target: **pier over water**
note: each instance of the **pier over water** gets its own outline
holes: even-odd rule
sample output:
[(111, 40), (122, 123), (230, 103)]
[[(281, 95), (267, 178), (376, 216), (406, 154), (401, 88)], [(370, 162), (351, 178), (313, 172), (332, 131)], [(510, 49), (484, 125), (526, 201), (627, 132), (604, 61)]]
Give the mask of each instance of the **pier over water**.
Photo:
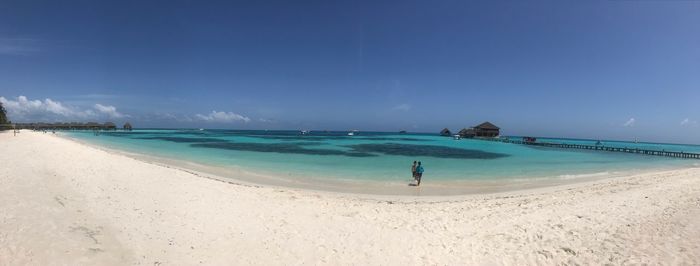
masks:
[(696, 153), (660, 150), (620, 147), (614, 147), (602, 145), (572, 144), (531, 141), (516, 140), (505, 138), (474, 138), (481, 140), (492, 141), (515, 144), (536, 146), (569, 149), (593, 150), (598, 151), (615, 152), (630, 153), (646, 155), (693, 159), (700, 159), (700, 153)]

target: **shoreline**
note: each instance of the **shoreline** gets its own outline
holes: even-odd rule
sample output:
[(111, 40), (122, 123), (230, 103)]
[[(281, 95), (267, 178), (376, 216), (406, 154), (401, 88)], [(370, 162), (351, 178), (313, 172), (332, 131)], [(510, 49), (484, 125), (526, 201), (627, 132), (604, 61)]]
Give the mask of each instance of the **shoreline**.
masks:
[(0, 171), (0, 265), (232, 265), (286, 265), (290, 263), (335, 265), (344, 264), (464, 265), (563, 264), (671, 264), (692, 265), (700, 263), (700, 195), (700, 169), (695, 168), (639, 174), (575, 184), (499, 193), (450, 196), (380, 196), (232, 183), (228, 184), (188, 171), (145, 162), (57, 137), (22, 131), (16, 138), (3, 132), (0, 136)]
[(609, 173), (596, 173), (576, 175), (572, 178), (539, 177), (511, 179), (450, 181), (438, 179), (428, 179), (419, 187), (409, 185), (412, 181), (407, 178), (404, 182), (391, 181), (387, 182), (377, 181), (303, 177), (291, 177), (287, 178), (280, 174), (270, 173), (244, 169), (238, 166), (230, 166), (226, 167), (202, 164), (197, 162), (127, 151), (104, 146), (68, 136), (59, 133), (55, 136), (92, 148), (127, 157), (147, 163), (189, 172), (202, 177), (220, 181), (226, 183), (232, 183), (253, 186), (268, 186), (283, 189), (294, 189), (324, 192), (362, 195), (366, 197), (377, 196), (438, 197), (450, 197), (466, 195), (495, 194), (544, 189), (551, 187), (566, 186), (574, 186), (579, 183), (587, 183), (633, 175), (687, 169), (700, 168), (696, 167), (682, 166), (657, 168), (640, 170), (636, 169)]

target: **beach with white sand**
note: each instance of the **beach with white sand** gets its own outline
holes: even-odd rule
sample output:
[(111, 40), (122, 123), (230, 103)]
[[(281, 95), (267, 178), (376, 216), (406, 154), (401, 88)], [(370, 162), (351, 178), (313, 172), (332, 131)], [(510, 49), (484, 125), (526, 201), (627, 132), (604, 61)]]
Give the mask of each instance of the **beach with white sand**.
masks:
[(92, 1), (0, 0), (0, 266), (176, 265), (700, 265), (700, 5), (700, 1), (196, 1), (185, 0), (147, 1), (112, 0)]
[(531, 189), (494, 193), (446, 196), (368, 195), (254, 184), (150, 162), (96, 148), (54, 135), (24, 130), (15, 137), (10, 131), (0, 134), (0, 265), (249, 265), (352, 264), (413, 265), (614, 264), (655, 264), (692, 265), (700, 262), (700, 168), (651, 171), (625, 176)]

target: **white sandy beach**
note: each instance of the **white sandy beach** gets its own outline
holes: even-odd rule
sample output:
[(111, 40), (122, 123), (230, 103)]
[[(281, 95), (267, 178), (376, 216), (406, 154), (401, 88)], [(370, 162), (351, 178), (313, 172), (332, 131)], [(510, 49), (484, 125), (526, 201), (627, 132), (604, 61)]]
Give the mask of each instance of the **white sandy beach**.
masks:
[(193, 172), (146, 162), (95, 148), (52, 135), (24, 130), (15, 137), (9, 132), (0, 132), (0, 265), (295, 265), (306, 264), (347, 265), (402, 265), (547, 264), (641, 264), (700, 265), (700, 172), (698, 168), (656, 172), (561, 186), (492, 194), (441, 197), (375, 196), (337, 193), (220, 181)]

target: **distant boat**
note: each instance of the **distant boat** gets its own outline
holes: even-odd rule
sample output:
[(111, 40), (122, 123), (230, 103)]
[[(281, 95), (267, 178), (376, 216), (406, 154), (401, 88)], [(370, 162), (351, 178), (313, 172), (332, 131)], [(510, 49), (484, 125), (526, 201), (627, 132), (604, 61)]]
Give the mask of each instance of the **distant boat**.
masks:
[(453, 135), (453, 139), (456, 140), (460, 140), (461, 138), (462, 137), (458, 134), (454, 134), (456, 135)]
[(405, 134), (408, 132), (406, 130), (403, 130), (399, 131), (399, 134)]
[(203, 131), (204, 129), (203, 128), (199, 128), (199, 131)]
[(302, 135), (306, 135), (310, 133), (311, 132), (307, 130), (303, 130), (300, 132)]
[(353, 136), (358, 133), (360, 132), (357, 130), (353, 130), (346, 135), (351, 136)]

